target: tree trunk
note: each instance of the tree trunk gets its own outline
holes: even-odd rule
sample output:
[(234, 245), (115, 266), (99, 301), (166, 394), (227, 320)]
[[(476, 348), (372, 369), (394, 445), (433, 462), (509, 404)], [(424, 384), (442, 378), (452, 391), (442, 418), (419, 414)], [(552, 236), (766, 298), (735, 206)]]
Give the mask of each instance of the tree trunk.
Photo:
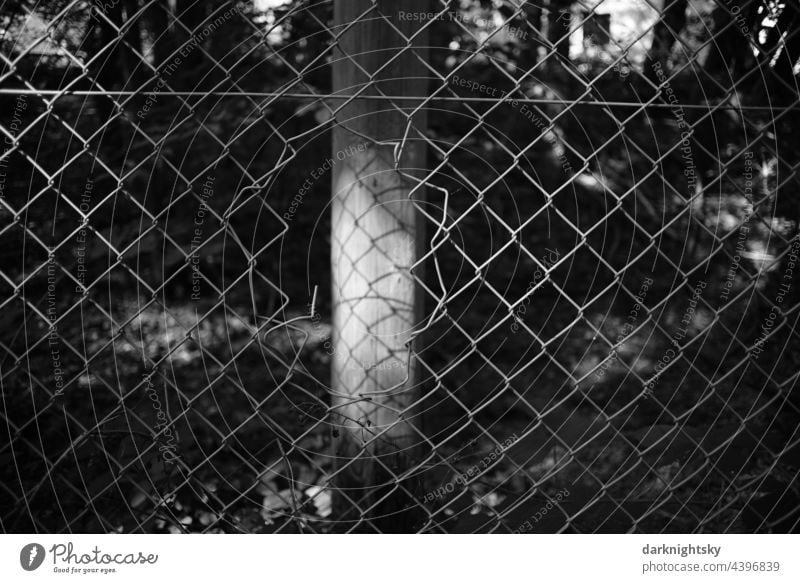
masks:
[(665, 4), (659, 19), (653, 27), (653, 37), (650, 50), (647, 55), (645, 66), (645, 77), (655, 85), (659, 85), (658, 77), (652, 66), (656, 63), (660, 63), (668, 77), (672, 68), (669, 64), (669, 59), (674, 45), (680, 33), (686, 25), (686, 12), (689, 0), (665, 0)]
[[(415, 519), (415, 481), (399, 477), (417, 457), (419, 438), (414, 428), (413, 407), (418, 397), (415, 363), (411, 357), (410, 342), (418, 316), (414, 280), (409, 269), (416, 260), (418, 232), (414, 206), (408, 197), (425, 164), (425, 145), (418, 134), (426, 128), (426, 114), (422, 111), (412, 117), (413, 126), (407, 131), (407, 116), (421, 100), (382, 100), (358, 98), (337, 112), (331, 160), (333, 187), (331, 243), (334, 351), (332, 377), (334, 434), (337, 447), (338, 469), (333, 479), (338, 493), (334, 503), (337, 519), (351, 529), (410, 530)], [(399, 5), (393, 0), (378, 0), (369, 14), (361, 15), (374, 4), (371, 0), (336, 0), (334, 11), (335, 31), (341, 34), (333, 68), (334, 93), (350, 95), (369, 84), (363, 95), (424, 96), (426, 92), (427, 31), (413, 39), (413, 54), (406, 39), (424, 27), (425, 21), (400, 18), (399, 12), (429, 12), (429, 0), (410, 0)], [(406, 141), (395, 171), (395, 156), (405, 135)], [(424, 191), (419, 187), (412, 196), (421, 201)], [(396, 56), (395, 60), (379, 73), (375, 72)], [(403, 37), (385, 21), (384, 17), (403, 33)]]
[(550, 65), (560, 71), (564, 69), (569, 61), (570, 39), (571, 39), (572, 15), (571, 10), (572, 0), (550, 0), (549, 6), (547, 35), (548, 41), (556, 48), (556, 53), (547, 59)]

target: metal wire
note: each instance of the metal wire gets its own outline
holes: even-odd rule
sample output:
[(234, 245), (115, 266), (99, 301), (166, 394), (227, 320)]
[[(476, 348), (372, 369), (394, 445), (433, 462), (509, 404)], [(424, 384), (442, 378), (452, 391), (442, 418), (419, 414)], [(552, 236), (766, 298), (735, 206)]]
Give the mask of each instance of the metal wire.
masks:
[[(176, 91), (163, 95), (167, 97), (195, 97), (199, 96), (230, 97), (249, 97), (258, 98), (281, 97), (285, 99), (312, 99), (320, 101), (346, 99), (350, 96), (330, 94), (323, 95), (317, 94), (266, 92), (184, 92)], [(0, 89), (0, 94), (15, 95), (93, 96), (104, 95), (122, 97), (137, 96), (140, 92), (133, 91), (77, 91)], [(640, 109), (642, 106), (641, 102), (603, 101), (578, 101), (563, 99), (539, 99), (522, 97), (515, 100), (527, 104), (570, 105), (574, 107), (592, 106), (607, 107), (628, 107)], [(415, 101), (426, 101), (495, 103), (497, 99), (465, 96), (456, 97), (452, 96), (409, 96), (365, 95), (360, 99), (382, 101), (396, 101), (400, 100)], [(752, 111), (771, 111), (795, 108), (799, 105), (795, 103), (787, 105), (760, 106), (748, 105), (739, 106), (720, 104), (713, 109)], [(682, 108), (709, 110), (709, 104), (699, 104), (683, 103)], [(668, 109), (674, 107), (666, 103), (651, 103), (648, 107)]]
[[(793, 135), (798, 118), (796, 6), (749, 2), (734, 15), (729, 2), (630, 2), (640, 17), (627, 44), (604, 24), (620, 16), (607, 2), (507, 2), (493, 8), (436, 6), (437, 12), (462, 10), (460, 18), (424, 21), (419, 28), (458, 47), (434, 44), (419, 66), (431, 89), (418, 97), (388, 94), (373, 80), (346, 96), (330, 89), (330, 62), (346, 31), (331, 26), (331, 3), (294, 2), (260, 11), (248, 3), (205, 3), (129, 0), (113, 3), (20, 3), (20, 14), (9, 14), (2, 45), (0, 238), (2, 430), (0, 526), (8, 532), (388, 532), (399, 518), (376, 515), (386, 500), (400, 497), (405, 531), (422, 532), (784, 532), (796, 529), (800, 516), (798, 478), (798, 297), (794, 267), (800, 243), (796, 203), (798, 152)], [(366, 452), (392, 432), (345, 416), (344, 394), (331, 389), (330, 244), (341, 246), (345, 260), (357, 264), (350, 241), (328, 239), (332, 126), (358, 101), (380, 101), (407, 118), (424, 108), (430, 121), (424, 132), (410, 125), (393, 146), (392, 168), (414, 185), (408, 196), (428, 234), (409, 274), (425, 309), (408, 343), (420, 380), (413, 403), (397, 405), (398, 425), (411, 418), (418, 451), (403, 468), (374, 456), (386, 483), (369, 492), (340, 486), (350, 460), (337, 460), (333, 445), (340, 426), (360, 426)], [(409, 379), (410, 365), (398, 386), (365, 387), (352, 401), (368, 413)], [(401, 159), (414, 144), (428, 149), (428, 168), (402, 168)], [(381, 19), (397, 31), (398, 15), (370, 2), (360, 20)], [(403, 37), (392, 55), (415, 55), (414, 38)], [(752, 34), (744, 50), (730, 55), (745, 26)], [(580, 39), (591, 30), (610, 37), (598, 45)], [(374, 239), (372, 250), (392, 260), (392, 249)], [(344, 517), (330, 504), (337, 496), (351, 509)], [(378, 294), (380, 277), (366, 286)], [(565, 26), (555, 15), (573, 14)], [(368, 371), (386, 363), (360, 363)]]

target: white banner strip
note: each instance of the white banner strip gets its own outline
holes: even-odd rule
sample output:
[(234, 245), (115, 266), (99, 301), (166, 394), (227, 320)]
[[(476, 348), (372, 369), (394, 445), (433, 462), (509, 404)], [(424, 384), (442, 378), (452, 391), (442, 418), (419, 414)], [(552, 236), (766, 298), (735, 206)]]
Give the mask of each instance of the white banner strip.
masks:
[(351, 583), (362, 581), (386, 583), (421, 583), (425, 581), (489, 582), (558, 581), (717, 581), (800, 582), (798, 538), (790, 535), (316, 535), (4, 535), (0, 537), (0, 582), (88, 581), (129, 582), (182, 580), (188, 583), (244, 581)]

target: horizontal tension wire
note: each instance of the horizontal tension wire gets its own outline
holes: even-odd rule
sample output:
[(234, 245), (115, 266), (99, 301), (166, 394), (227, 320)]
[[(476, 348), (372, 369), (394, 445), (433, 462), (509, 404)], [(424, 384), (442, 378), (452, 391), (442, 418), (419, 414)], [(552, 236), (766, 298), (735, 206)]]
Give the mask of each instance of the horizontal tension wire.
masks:
[[(262, 98), (277, 97), (297, 99), (330, 100), (343, 100), (353, 97), (348, 95), (267, 92), (185, 91), (158, 91), (159, 97), (205, 97), (209, 96), (224, 97), (243, 97)], [(544, 104), (602, 107), (626, 107), (675, 108), (671, 103), (649, 103), (626, 101), (578, 101), (566, 99), (520, 98), (507, 98), (505, 102), (513, 100), (519, 103)], [(0, 95), (29, 95), (94, 96), (124, 96), (145, 95), (146, 91), (57, 90), (46, 89), (0, 88)], [(499, 99), (491, 97), (429, 96), (412, 96), (360, 95), (355, 99), (399, 101), (440, 101), (497, 103)], [(799, 101), (789, 105), (759, 106), (747, 106), (707, 104), (692, 104), (680, 103), (680, 107), (696, 109), (722, 109), (764, 111), (780, 111), (796, 108), (800, 105)]]

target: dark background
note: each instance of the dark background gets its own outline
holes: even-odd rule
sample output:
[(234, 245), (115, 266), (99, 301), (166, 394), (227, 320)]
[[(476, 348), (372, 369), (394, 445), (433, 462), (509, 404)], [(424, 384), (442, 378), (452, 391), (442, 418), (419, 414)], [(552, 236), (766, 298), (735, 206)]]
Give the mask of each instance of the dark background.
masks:
[[(437, 265), (448, 296), (446, 315), (432, 322), (418, 357), (436, 391), (425, 402), (424, 431), (433, 447), (412, 480), (422, 495), (466, 471), (513, 434), (522, 437), (494, 467), (481, 469), (481, 478), (425, 505), (415, 531), (508, 531), (528, 520), (561, 488), (571, 493), (534, 526), (533, 532), (788, 532), (798, 523), (798, 278), (785, 276), (790, 249), (797, 236), (798, 8), (746, 3), (737, 22), (724, 3), (670, 1), (641, 43), (643, 57), (614, 62), (624, 53), (602, 30), (621, 15), (581, 16), (575, 29), (596, 35), (571, 55), (558, 16), (579, 3), (551, 0), (514, 18), (528, 38), (503, 35), (484, 43), (474, 18), (510, 18), (515, 9), (486, 2), (453, 3), (465, 20), (437, 22), (431, 30), (430, 85), (440, 98), (429, 104), (430, 167), (447, 164), (429, 178), (428, 211), (453, 227), (451, 240), (432, 251), (433, 221), (427, 227), (425, 282), (438, 291)], [(0, 207), (0, 366), (0, 526), (7, 532), (284, 532), (336, 530), (335, 519), (324, 510), (326, 476), (331, 472), (328, 384), (330, 175), (315, 181), (290, 220), (281, 219), (308, 175), (331, 155), (329, 109), (337, 101), (293, 96), (330, 93), (331, 3), (291, 3), (259, 10), (249, 3), (123, 0), (92, 6), (90, 2), (3, 2), (0, 123), (19, 145), (4, 144), (6, 176)], [(456, 99), (487, 96), (441, 80), (465, 62), (457, 75), (505, 91), (545, 101), (530, 105), (541, 119), (555, 121), (549, 138), (531, 121), (510, 105)], [(652, 65), (659, 62), (686, 117), (696, 189), (688, 190), (678, 121)], [(649, 396), (643, 393), (701, 282), (707, 282), (683, 340)], [(508, 305), (524, 295), (550, 249), (561, 255), (512, 333)], [(599, 377), (646, 277), (653, 279), (634, 329)], [(166, 69), (182, 46), (232, 6), (237, 10), (172, 69)], [(746, 218), (752, 211), (728, 301), (720, 298)], [(774, 305), (782, 311), (758, 357), (751, 352)], [(192, 250), (202, 279), (197, 301), (192, 296)], [(752, 197), (746, 198), (745, 153), (753, 162)], [(157, 447), (171, 447), (180, 463), (167, 465)], [(319, 317), (311, 320), (308, 305), (316, 285)], [(741, 35), (744, 24), (758, 41), (754, 52)], [(160, 428), (155, 401), (168, 419), (169, 435)], [(55, 348), (63, 377), (63, 391), (56, 389)], [(167, 84), (147, 103), (160, 78)], [(202, 196), (209, 175), (214, 193)], [(84, 226), (80, 203), (90, 208)], [(427, 314), (437, 305), (428, 293)]]

